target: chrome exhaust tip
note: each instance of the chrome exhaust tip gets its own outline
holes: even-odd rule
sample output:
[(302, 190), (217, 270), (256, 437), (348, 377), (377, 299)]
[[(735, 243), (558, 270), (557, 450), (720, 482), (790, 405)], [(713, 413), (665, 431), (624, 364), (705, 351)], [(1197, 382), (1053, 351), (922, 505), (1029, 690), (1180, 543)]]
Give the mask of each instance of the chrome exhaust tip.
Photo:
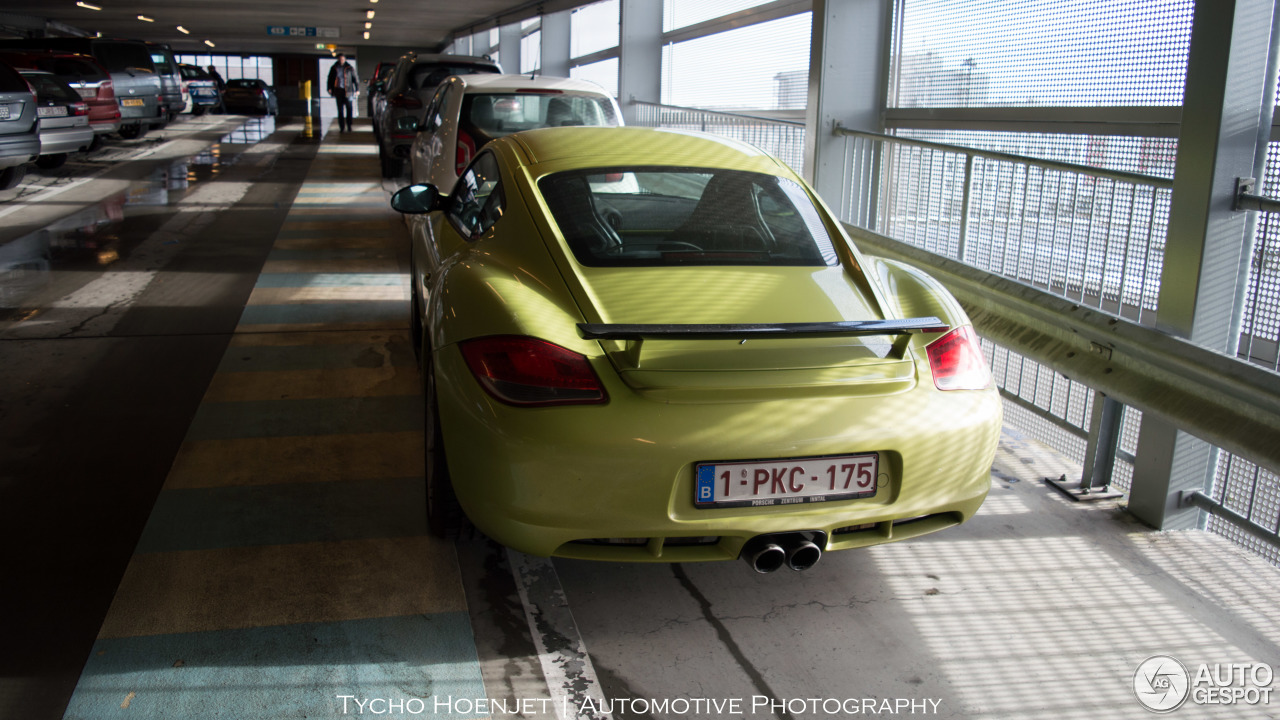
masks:
[(751, 552), (743, 552), (742, 558), (752, 567), (755, 572), (763, 574), (773, 572), (783, 566), (787, 561), (787, 554), (779, 544), (770, 542), (763, 545)]
[(804, 540), (789, 545), (785, 551), (786, 563), (793, 571), (802, 571), (813, 567), (822, 558), (822, 550), (811, 541)]

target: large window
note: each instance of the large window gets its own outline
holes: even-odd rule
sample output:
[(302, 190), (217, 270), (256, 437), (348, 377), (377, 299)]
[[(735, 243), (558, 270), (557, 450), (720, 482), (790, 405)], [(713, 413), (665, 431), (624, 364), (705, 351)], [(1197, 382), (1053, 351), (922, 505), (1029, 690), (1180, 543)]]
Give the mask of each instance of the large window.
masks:
[(606, 0), (575, 9), (571, 15), (571, 39), (570, 58), (576, 58), (618, 46), (620, 29), (620, 0)]
[(590, 81), (599, 85), (614, 97), (618, 97), (619, 73), (619, 58), (610, 58), (598, 62), (571, 68), (570, 74), (571, 78)]
[(261, 79), (269, 85), (274, 84), (274, 79), (272, 59), (266, 56), (232, 56), (197, 54), (176, 54), (179, 63), (195, 65), (207, 70), (211, 64), (225, 80), (240, 78)]
[(540, 69), (541, 51), (541, 33), (540, 28), (522, 37), (520, 45), (520, 74), (531, 73)]
[(808, 12), (667, 45), (663, 48), (662, 101), (667, 104), (713, 109), (746, 111), (804, 108), (807, 89), (812, 16)]
[(897, 0), (900, 34), (895, 38), (896, 78), (888, 99), (888, 107), (1177, 105), (1181, 103), (1194, 0)]
[(765, 4), (771, 0), (664, 0), (664, 32), (686, 27)]

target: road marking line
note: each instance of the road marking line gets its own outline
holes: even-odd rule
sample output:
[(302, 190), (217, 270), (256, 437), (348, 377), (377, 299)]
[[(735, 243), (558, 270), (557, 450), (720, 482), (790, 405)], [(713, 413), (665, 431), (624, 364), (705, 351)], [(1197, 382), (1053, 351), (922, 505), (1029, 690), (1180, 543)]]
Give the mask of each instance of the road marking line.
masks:
[(508, 548), (507, 553), (516, 585), (557, 716), (561, 720), (588, 718), (592, 720), (610, 720), (609, 714), (599, 710), (582, 710), (584, 701), (589, 700), (595, 708), (604, 707), (605, 699), (596, 674), (569, 607), (566, 596), (550, 559), (531, 556)]

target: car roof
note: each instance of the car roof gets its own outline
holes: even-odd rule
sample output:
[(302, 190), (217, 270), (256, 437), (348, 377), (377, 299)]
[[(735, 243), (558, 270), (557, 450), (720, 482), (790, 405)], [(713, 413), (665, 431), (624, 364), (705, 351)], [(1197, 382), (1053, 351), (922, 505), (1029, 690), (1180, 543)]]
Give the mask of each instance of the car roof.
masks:
[(549, 90), (558, 90), (606, 95), (606, 91), (597, 84), (583, 80), (555, 77), (502, 74), (473, 74), (475, 75), (456, 76), (462, 83), (466, 92), (515, 92), (532, 89)]
[(514, 134), (493, 142), (519, 146), (531, 165), (553, 163), (563, 168), (672, 166), (734, 169), (776, 175), (791, 175), (786, 167), (763, 151), (748, 144), (720, 136), (697, 132), (662, 128), (626, 127), (564, 127), (531, 130)]
[(446, 54), (409, 53), (405, 56), (412, 63), (425, 63), (456, 64), (460, 65), (469, 64), (497, 66), (496, 62), (489, 58), (477, 56)]

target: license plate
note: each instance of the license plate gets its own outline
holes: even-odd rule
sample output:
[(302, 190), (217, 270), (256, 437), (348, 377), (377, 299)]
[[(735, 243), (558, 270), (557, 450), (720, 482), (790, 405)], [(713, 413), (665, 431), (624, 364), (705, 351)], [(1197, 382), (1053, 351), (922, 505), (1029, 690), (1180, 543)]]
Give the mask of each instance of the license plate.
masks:
[(38, 117), (65, 117), (68, 113), (66, 106), (46, 106), (38, 108)]
[(122, 106), (131, 107), (135, 107), (144, 106), (145, 104), (144, 100), (139, 98), (126, 98), (121, 100)]
[(700, 463), (695, 466), (695, 506), (702, 507), (769, 506), (812, 503), (871, 497), (875, 495), (878, 483), (878, 453), (766, 461)]

